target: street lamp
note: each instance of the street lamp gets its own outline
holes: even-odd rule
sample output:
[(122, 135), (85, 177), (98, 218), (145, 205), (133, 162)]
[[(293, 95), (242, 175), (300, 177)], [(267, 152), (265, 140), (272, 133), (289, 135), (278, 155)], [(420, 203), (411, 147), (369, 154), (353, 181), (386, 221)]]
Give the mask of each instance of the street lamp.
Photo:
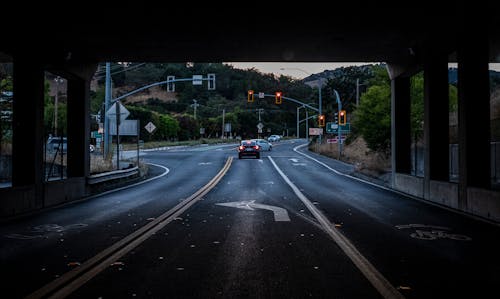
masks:
[[(300, 123), (304, 121), (305, 123), (305, 129), (306, 139), (309, 140), (308, 121), (310, 117), (309, 118), (307, 107), (305, 105), (297, 107), (297, 138), (300, 138), (299, 130), (300, 126)], [(300, 119), (299, 115), (300, 111), (303, 107), (304, 108), (306, 114), (305, 119), (301, 120)], [(306, 105), (317, 105), (317, 103), (309, 103)], [(316, 116), (311, 116), (314, 117)]]
[[(321, 95), (322, 86), (324, 78), (320, 78), (318, 86), (318, 92), (319, 98), (318, 105), (319, 103), (318, 110), (319, 108), (318, 114), (321, 115), (322, 113), (322, 93)], [(306, 74), (310, 76), (312, 74), (302, 69), (298, 68), (280, 68), (280, 70), (291, 69), (293, 69), (301, 71)], [(319, 135), (319, 142), (321, 145), (322, 139), (321, 141), (322, 135)], [(307, 108), (306, 111), (307, 113)]]
[(357, 78), (356, 81), (356, 107), (360, 106), (359, 105), (359, 87), (363, 85), (367, 85), (369, 84), (365, 83), (360, 84), (359, 82), (359, 78)]

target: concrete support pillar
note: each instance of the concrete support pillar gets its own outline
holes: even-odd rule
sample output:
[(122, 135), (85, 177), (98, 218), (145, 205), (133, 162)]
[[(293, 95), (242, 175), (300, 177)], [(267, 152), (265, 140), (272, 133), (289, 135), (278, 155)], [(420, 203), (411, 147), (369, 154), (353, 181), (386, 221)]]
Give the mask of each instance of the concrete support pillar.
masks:
[(13, 113), (13, 128), (12, 181), (13, 187), (28, 186), (35, 186), (35, 203), (38, 207), (43, 204), (43, 193), (44, 171), (43, 152), (45, 140), (44, 131), (44, 72), (43, 67), (33, 62), (14, 58), (14, 90)]
[(89, 175), (89, 152), (90, 130), (90, 123), (89, 112), (90, 108), (89, 99), (90, 81), (78, 78), (68, 78), (68, 102), (67, 106), (68, 112), (68, 177), (85, 177)]
[(391, 139), (392, 143), (391, 147), (392, 171), (393, 175), (396, 173), (404, 173), (409, 174), (411, 171), (411, 138), (410, 109), (411, 105), (410, 98), (410, 81), (408, 77), (397, 77), (391, 80)]
[(437, 55), (435, 54), (430, 54), (425, 58), (424, 67), (424, 138), (425, 142), (424, 163), (424, 179), (426, 187), (425, 190), (428, 190), (430, 180), (449, 181), (449, 111), (448, 78), (448, 72), (447, 68), (448, 58), (446, 54)]
[(491, 187), (490, 174), (490, 99), (489, 91), (488, 44), (487, 38), (478, 33), (476, 35), (465, 38), (458, 50), (458, 101), (459, 111), (458, 115), (459, 139), (459, 191), (460, 195), (459, 204), (461, 208), (467, 208), (467, 190), (469, 186), (488, 189)]

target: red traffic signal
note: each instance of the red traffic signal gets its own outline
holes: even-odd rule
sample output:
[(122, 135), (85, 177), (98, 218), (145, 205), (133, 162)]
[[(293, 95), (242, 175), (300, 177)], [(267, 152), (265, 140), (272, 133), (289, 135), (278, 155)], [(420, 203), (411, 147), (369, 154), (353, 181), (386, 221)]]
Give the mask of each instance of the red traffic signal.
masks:
[(340, 110), (339, 115), (339, 124), (342, 125), (346, 125), (346, 122), (347, 114), (345, 110)]
[(325, 116), (326, 115), (322, 114), (320, 116), (319, 114), (318, 123), (319, 127), (325, 127)]
[(254, 91), (252, 90), (248, 90), (248, 93), (247, 102), (254, 102)]
[(282, 104), (282, 92), (278, 91), (279, 92), (275, 92), (275, 104)]

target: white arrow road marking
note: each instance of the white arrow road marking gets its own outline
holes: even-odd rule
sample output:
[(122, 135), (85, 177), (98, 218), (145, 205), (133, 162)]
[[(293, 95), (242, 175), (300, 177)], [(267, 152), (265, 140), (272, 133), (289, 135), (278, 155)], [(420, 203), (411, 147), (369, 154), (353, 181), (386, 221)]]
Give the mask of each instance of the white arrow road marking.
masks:
[(304, 163), (292, 163), (293, 166), (305, 166), (308, 164)]
[(213, 163), (211, 162), (202, 162), (198, 163), (198, 165), (210, 165)]
[(294, 163), (298, 163), (299, 160), (295, 158), (291, 158), (288, 160), (290, 160)]
[(248, 210), (261, 209), (269, 210), (273, 212), (274, 214), (275, 221), (290, 221), (287, 210), (283, 208), (279, 207), (261, 204), (255, 203), (255, 199), (250, 201), (231, 202), (225, 203), (217, 203), (216, 205), (236, 208)]

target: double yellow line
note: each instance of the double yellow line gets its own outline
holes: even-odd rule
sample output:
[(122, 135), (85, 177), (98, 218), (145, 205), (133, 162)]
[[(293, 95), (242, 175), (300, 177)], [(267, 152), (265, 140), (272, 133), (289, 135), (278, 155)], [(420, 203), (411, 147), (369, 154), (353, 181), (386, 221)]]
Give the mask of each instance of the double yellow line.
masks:
[(102, 251), (79, 266), (61, 276), (55, 280), (27, 296), (26, 299), (45, 298), (64, 298), (70, 294), (129, 252), (183, 213), (210, 191), (213, 187), (214, 188), (230, 168), (233, 158), (229, 157), (223, 167), (214, 178), (192, 195), (178, 204), (173, 208), (158, 217), (146, 225), (109, 247)]

